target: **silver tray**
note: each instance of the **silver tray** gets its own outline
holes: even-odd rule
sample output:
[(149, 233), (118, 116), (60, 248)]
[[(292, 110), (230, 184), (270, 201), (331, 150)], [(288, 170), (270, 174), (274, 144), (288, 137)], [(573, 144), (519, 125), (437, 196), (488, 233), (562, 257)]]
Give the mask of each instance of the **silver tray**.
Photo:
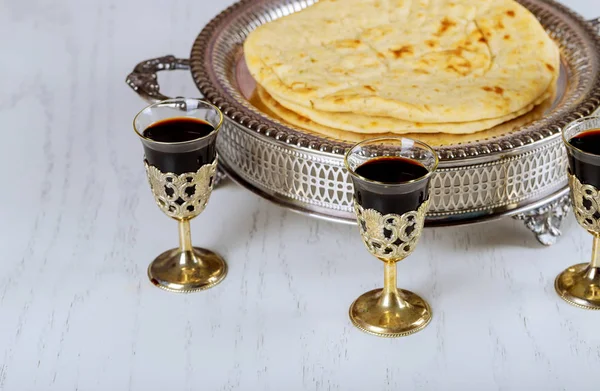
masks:
[[(343, 166), (343, 155), (348, 143), (308, 134), (257, 109), (250, 101), (255, 85), (245, 66), (242, 45), (247, 35), (258, 26), (312, 5), (315, 0), (242, 0), (219, 14), (203, 29), (194, 42), (189, 60), (167, 56), (141, 62), (127, 78), (127, 83), (147, 101), (167, 99), (159, 90), (156, 72), (161, 70), (190, 69), (195, 83), (206, 99), (221, 108), (226, 118), (218, 143), (221, 166), (228, 176), (259, 195), (294, 210), (337, 221), (354, 222), (352, 208), (352, 185)], [(568, 209), (566, 158), (559, 135), (561, 129), (568, 122), (595, 112), (600, 104), (600, 20), (586, 21), (569, 9), (551, 0), (519, 0), (523, 5), (533, 12), (560, 47), (562, 62), (556, 98), (542, 118), (506, 134), (470, 142), (436, 148), (440, 157), (440, 165), (431, 182), (431, 204), (427, 225), (450, 225), (478, 222), (509, 215), (522, 219), (543, 244), (551, 244), (560, 233), (558, 227)]]

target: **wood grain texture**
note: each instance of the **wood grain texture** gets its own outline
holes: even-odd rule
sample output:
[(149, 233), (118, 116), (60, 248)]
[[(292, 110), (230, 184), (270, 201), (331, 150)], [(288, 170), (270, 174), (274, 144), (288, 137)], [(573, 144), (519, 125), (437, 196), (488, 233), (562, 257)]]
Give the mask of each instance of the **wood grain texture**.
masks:
[[(592, 240), (570, 217), (564, 226), (564, 236), (555, 247), (541, 248), (519, 222), (509, 220), (462, 228), (427, 229), (414, 255), (399, 266), (399, 285), (426, 296), (434, 310), (432, 325), (416, 335), (396, 340), (378, 339), (355, 330), (347, 319), (348, 306), (360, 293), (382, 285), (382, 265), (367, 254), (354, 227), (323, 222), (283, 210), (230, 183), (215, 193), (206, 211), (192, 223), (193, 241), (222, 253), (231, 267), (226, 281), (209, 291), (188, 295), (169, 294), (153, 287), (146, 279), (146, 267), (153, 257), (177, 243), (177, 227), (154, 206), (142, 166), (142, 149), (131, 128), (131, 117), (145, 104), (122, 82), (127, 73), (141, 60), (171, 53), (185, 57), (199, 28), (232, 1), (150, 0), (39, 1), (20, 2), (0, 1), (0, 48), (4, 56), (0, 64), (0, 122), (4, 136), (0, 145), (0, 164), (8, 169), (0, 199), (0, 390), (424, 390), (598, 390), (594, 374), (600, 364), (599, 313), (578, 310), (560, 301), (553, 291), (554, 276), (568, 265), (588, 259)], [(166, 94), (195, 96), (197, 92), (185, 71), (161, 76)], [(566, 2), (588, 17), (600, 15), (600, 4), (575, 0)]]

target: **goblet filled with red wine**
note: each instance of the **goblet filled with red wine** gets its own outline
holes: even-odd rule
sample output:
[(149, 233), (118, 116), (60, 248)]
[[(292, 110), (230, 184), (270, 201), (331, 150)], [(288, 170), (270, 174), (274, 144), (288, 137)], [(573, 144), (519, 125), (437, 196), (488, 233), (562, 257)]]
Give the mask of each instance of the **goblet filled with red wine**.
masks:
[(191, 292), (210, 288), (223, 280), (227, 272), (227, 265), (221, 256), (212, 251), (203, 248), (193, 247), (191, 243), (190, 220), (200, 214), (207, 205), (214, 183), (218, 159), (215, 142), (223, 121), (223, 116), (219, 109), (212, 104), (196, 99), (178, 98), (158, 102), (143, 109), (134, 119), (134, 129), (143, 144), (145, 158), (144, 162), (151, 189), (158, 207), (168, 216), (178, 221), (179, 231), (179, 247), (167, 251), (158, 256), (149, 266), (148, 275), (152, 283), (165, 290), (177, 292)]
[(573, 210), (579, 224), (593, 236), (592, 256), (590, 263), (581, 263), (571, 266), (558, 275), (555, 281), (555, 288), (558, 294), (566, 301), (578, 307), (588, 309), (600, 309), (600, 165), (600, 117), (587, 117), (576, 120), (565, 127), (562, 133), (568, 156), (569, 166), (568, 174)]
[(413, 252), (422, 232), (429, 203), (429, 188), (430, 178), (438, 164), (437, 154), (430, 146), (418, 141), (401, 137), (387, 137), (364, 141), (351, 148), (346, 154), (345, 163), (354, 185), (354, 207), (361, 237), (369, 252), (384, 263), (384, 287), (367, 292), (354, 301), (350, 308), (349, 315), (353, 325), (370, 334), (387, 337), (396, 337), (408, 335), (423, 329), (431, 321), (431, 310), (429, 304), (418, 295), (407, 290), (397, 288), (396, 279), (397, 275), (396, 263), (404, 259)]

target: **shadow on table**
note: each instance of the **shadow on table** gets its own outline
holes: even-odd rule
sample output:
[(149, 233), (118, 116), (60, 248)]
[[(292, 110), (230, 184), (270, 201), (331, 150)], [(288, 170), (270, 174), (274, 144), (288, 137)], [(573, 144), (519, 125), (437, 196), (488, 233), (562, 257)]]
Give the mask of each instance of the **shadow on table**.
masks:
[[(488, 222), (462, 226), (433, 228), (436, 245), (452, 247), (453, 248), (462, 247), (466, 250), (471, 250), (495, 247), (515, 247), (535, 249), (542, 249), (546, 247), (538, 242), (535, 236), (530, 230), (526, 228), (522, 222), (509, 218), (504, 218), (497, 220)], [(563, 233), (577, 227), (573, 227), (573, 219), (567, 217), (563, 222), (561, 229)], [(558, 241), (562, 240), (559, 236)]]
[[(450, 251), (469, 251), (493, 248), (511, 248), (542, 249), (547, 248), (539, 243), (533, 233), (520, 221), (508, 217), (488, 222), (468, 225), (432, 228), (427, 228), (424, 232), (421, 245), (432, 245)], [(253, 194), (254, 200), (250, 201), (245, 205), (232, 205), (235, 211), (235, 224), (226, 223), (219, 228), (224, 233), (217, 236), (222, 239), (213, 244), (217, 247), (230, 249), (245, 245), (248, 240), (252, 240), (253, 232), (259, 230), (261, 236), (274, 239), (279, 237), (281, 226), (273, 219), (284, 219), (282, 223), (288, 228), (295, 226), (308, 228), (313, 218), (292, 212), (281, 207), (276, 207), (268, 201)], [(561, 231), (564, 232), (578, 228), (571, 215), (562, 222)], [(226, 179), (216, 191), (239, 186), (230, 179)], [(330, 224), (337, 225), (337, 223), (321, 221), (325, 225)], [(233, 221), (230, 215), (222, 218)], [(326, 230), (328, 235), (335, 234), (330, 230)], [(270, 232), (263, 232), (265, 229)], [(266, 219), (272, 221), (262, 221)]]

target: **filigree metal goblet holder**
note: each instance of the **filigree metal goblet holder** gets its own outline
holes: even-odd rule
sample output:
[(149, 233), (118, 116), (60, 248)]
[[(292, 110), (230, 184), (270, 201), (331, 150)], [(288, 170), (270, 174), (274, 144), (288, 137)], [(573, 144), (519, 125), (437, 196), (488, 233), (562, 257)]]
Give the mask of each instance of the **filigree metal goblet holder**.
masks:
[[(404, 259), (412, 253), (422, 232), (429, 203), (429, 180), (438, 163), (437, 154), (428, 145), (406, 138), (395, 137), (368, 140), (358, 144), (349, 150), (344, 161), (354, 183), (354, 207), (361, 237), (369, 252), (384, 263), (384, 289), (375, 289), (360, 296), (350, 307), (349, 316), (355, 326), (368, 333), (385, 337), (398, 337), (408, 335), (423, 329), (431, 320), (431, 310), (429, 304), (422, 298), (416, 294), (407, 290), (396, 288), (396, 263)], [(422, 171), (411, 179), (404, 174), (418, 168)], [(362, 170), (370, 165), (376, 166), (369, 176)], [(393, 176), (397, 179), (388, 182)], [(408, 178), (401, 181), (397, 178)]]
[[(165, 290), (177, 292), (191, 292), (209, 288), (221, 282), (227, 273), (227, 265), (221, 257), (212, 251), (191, 246), (190, 220), (198, 215), (205, 209), (211, 193), (216, 172), (217, 162), (215, 143), (223, 118), (217, 107), (201, 100), (179, 98), (164, 101), (148, 106), (134, 118), (134, 129), (142, 142), (145, 154), (145, 165), (149, 183), (157, 205), (168, 216), (178, 221), (179, 227), (179, 247), (160, 254), (149, 266), (148, 275), (152, 283)], [(206, 132), (195, 133), (185, 132), (198, 127)], [(157, 128), (160, 124), (161, 132), (153, 135), (152, 130)]]
[[(589, 144), (595, 142), (591, 139), (586, 140), (585, 133), (594, 130), (600, 129), (600, 117), (588, 117), (579, 119), (566, 126), (563, 130), (563, 140), (567, 149), (569, 160), (569, 183), (574, 213), (579, 224), (593, 236), (593, 242), (591, 262), (573, 265), (559, 274), (555, 281), (555, 288), (557, 292), (563, 299), (571, 304), (581, 308), (600, 310), (600, 304), (600, 186), (600, 155), (589, 151), (595, 149), (600, 152), (600, 147)], [(580, 144), (576, 145), (573, 142), (576, 137)]]

